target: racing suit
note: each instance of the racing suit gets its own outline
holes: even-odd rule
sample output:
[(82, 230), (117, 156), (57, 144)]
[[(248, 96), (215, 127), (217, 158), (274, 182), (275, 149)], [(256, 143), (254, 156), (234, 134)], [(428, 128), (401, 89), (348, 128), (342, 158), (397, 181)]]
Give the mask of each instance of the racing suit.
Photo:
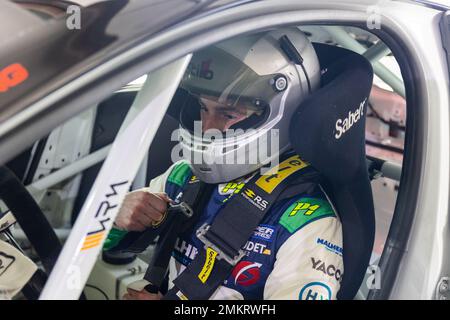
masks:
[[(295, 197), (278, 201), (273, 205), (244, 247), (246, 255), (234, 268), (230, 275), (211, 297), (211, 299), (281, 299), (328, 300), (335, 299), (343, 274), (342, 228), (339, 218), (319, 185), (311, 193), (299, 195)], [(250, 178), (249, 177), (217, 185), (210, 199), (192, 230), (180, 236), (174, 249), (169, 267), (169, 288), (173, 287), (172, 282), (196, 256), (198, 248), (203, 246), (194, 233), (204, 223), (210, 224), (229, 198), (238, 193)], [(166, 192), (170, 198), (175, 200), (182, 195), (183, 188), (192, 174), (188, 164), (182, 161), (174, 164), (162, 175), (152, 180), (148, 188), (140, 189), (150, 192)], [(105, 248), (113, 247), (125, 233), (113, 228), (106, 242)]]

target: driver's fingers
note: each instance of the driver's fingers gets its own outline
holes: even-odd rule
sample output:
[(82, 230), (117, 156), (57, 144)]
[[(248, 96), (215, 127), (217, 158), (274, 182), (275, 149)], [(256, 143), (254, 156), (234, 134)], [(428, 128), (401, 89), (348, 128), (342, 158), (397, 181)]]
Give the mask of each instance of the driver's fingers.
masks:
[(168, 193), (160, 192), (158, 193), (154, 193), (154, 195), (155, 195), (161, 199), (168, 203), (173, 203), (174, 201), (166, 194)]
[[(152, 222), (156, 221), (160, 221), (163, 217), (165, 213), (166, 210), (162, 211), (157, 211), (153, 206), (149, 205), (145, 205), (139, 208), (140, 217), (138, 217), (143, 219), (142, 220), (138, 220), (142, 223), (143, 223), (145, 219), (146, 222), (145, 222), (147, 226), (151, 224)], [(143, 217), (140, 216), (145, 216)]]
[(155, 210), (155, 211), (161, 213), (161, 214), (165, 212), (167, 208), (167, 205), (168, 201), (160, 194), (148, 194), (150, 195), (148, 204), (149, 203)]
[(144, 290), (142, 291), (138, 291), (128, 288), (126, 294), (124, 294), (123, 299), (126, 300), (157, 300), (161, 298), (157, 295), (154, 295), (149, 293)]
[(132, 300), (131, 297), (131, 295), (127, 293), (123, 295), (122, 299), (125, 300)]
[(142, 214), (136, 216), (136, 222), (146, 227), (152, 225), (155, 220), (152, 216), (145, 212), (140, 213)]
[(124, 294), (123, 299), (124, 300), (140, 300), (140, 297), (137, 295), (126, 293), (128, 294)]
[(142, 213), (153, 221), (159, 221), (162, 219), (166, 212), (167, 208), (167, 201), (154, 194), (150, 194), (148, 199), (145, 203), (144, 205), (139, 208), (140, 212)]
[(138, 291), (137, 291), (127, 288), (127, 293), (124, 294), (123, 299), (128, 300), (133, 300), (137, 299), (137, 295)]

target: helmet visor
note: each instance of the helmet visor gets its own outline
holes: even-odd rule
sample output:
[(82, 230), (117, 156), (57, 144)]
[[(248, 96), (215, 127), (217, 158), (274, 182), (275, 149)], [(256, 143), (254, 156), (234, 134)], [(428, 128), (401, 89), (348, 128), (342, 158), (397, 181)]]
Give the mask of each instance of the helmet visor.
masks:
[(230, 129), (241, 129), (256, 128), (268, 118), (270, 101), (283, 90), (277, 90), (274, 85), (277, 75), (266, 75), (260, 76), (240, 60), (216, 47), (211, 47), (195, 54), (181, 82), (181, 88), (188, 92), (190, 96), (195, 98), (196, 103), (186, 104), (182, 112), (182, 124), (188, 129), (192, 129), (192, 121), (201, 121), (203, 132), (209, 129), (217, 129), (223, 132)]

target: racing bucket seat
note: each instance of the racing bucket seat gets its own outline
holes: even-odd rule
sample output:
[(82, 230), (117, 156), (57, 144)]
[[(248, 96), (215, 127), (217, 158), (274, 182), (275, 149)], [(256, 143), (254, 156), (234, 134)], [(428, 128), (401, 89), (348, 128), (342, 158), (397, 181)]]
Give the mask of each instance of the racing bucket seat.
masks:
[(366, 160), (365, 147), (365, 122), (368, 100), (372, 85), (373, 73), (371, 65), (364, 57), (349, 50), (322, 44), (314, 44), (319, 58), (322, 71), (321, 87), (301, 103), (291, 120), (290, 127), (290, 137), (293, 149), (322, 174), (325, 180), (323, 186), (324, 190), (333, 203), (343, 225), (343, 247), (344, 273), (337, 299), (353, 299), (363, 281), (370, 259), (374, 242), (375, 229), (374, 206)]

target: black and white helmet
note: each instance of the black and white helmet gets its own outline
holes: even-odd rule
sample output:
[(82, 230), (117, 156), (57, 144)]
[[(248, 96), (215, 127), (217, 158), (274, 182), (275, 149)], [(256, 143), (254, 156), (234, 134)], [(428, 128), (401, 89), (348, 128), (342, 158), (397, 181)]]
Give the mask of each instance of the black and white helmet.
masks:
[(205, 183), (218, 183), (232, 180), (255, 171), (289, 149), (288, 128), (292, 114), (304, 99), (320, 85), (320, 66), (313, 46), (304, 34), (297, 28), (284, 28), (228, 40), (194, 53), (180, 87), (195, 98), (195, 103), (185, 103), (181, 109), (180, 118), (180, 139), (183, 155), (190, 163), (194, 174)]

